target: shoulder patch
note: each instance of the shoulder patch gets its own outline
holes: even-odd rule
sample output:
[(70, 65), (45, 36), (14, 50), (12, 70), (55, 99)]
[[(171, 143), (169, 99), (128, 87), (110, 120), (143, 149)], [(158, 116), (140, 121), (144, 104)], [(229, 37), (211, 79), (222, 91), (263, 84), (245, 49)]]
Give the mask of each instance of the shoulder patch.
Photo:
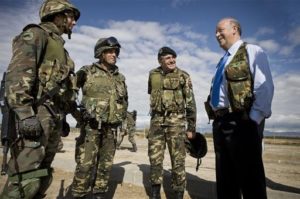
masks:
[(26, 41), (29, 41), (33, 39), (33, 33), (30, 31), (25, 31), (22, 35), (22, 39)]

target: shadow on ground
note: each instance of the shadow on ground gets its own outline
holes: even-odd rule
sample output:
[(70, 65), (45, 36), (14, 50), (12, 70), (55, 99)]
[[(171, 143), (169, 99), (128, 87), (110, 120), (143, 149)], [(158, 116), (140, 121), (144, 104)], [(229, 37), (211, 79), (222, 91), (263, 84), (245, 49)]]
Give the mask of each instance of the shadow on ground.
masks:
[(266, 181), (267, 187), (273, 190), (288, 192), (293, 193), (300, 194), (300, 188), (298, 188), (282, 184), (275, 182), (268, 178), (266, 178)]
[[(121, 184), (123, 181), (125, 170), (122, 166), (132, 163), (128, 161), (117, 164), (114, 164), (113, 171), (114, 175), (118, 178), (114, 177), (114, 180), (109, 182), (109, 190), (106, 195), (105, 197), (108, 199), (113, 199), (117, 188), (118, 184)], [(71, 189), (72, 184), (65, 186), (64, 180), (61, 180), (61, 182), (59, 192), (57, 197), (55, 198), (58, 199), (73, 199), (73, 197), (71, 191), (72, 187)], [(87, 198), (92, 198), (92, 194), (91, 191), (90, 191), (87, 196)]]
[[(216, 198), (215, 193), (215, 182), (205, 180), (198, 177), (187, 172), (186, 174), (187, 182), (186, 191), (191, 199), (214, 199)], [(167, 170), (164, 170), (163, 189), (165, 193), (167, 199), (173, 199), (174, 197), (173, 192), (171, 188), (171, 172)], [(138, 165), (143, 174), (143, 182), (145, 190), (148, 196), (150, 196), (151, 188), (151, 186), (149, 180), (149, 176), (150, 166), (145, 164), (140, 164), (142, 165)]]

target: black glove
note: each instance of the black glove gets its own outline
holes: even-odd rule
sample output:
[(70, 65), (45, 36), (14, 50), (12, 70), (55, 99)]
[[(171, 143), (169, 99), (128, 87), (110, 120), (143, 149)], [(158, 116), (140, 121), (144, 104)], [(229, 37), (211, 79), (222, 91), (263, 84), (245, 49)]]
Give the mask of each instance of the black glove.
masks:
[(83, 111), (81, 117), (83, 122), (84, 120), (84, 122), (87, 121), (88, 121), (95, 118), (95, 116), (91, 114), (86, 111)]
[(61, 134), (62, 137), (67, 137), (68, 136), (70, 132), (70, 128), (69, 124), (65, 121), (64, 120)]
[(40, 137), (42, 132), (42, 128), (40, 122), (35, 115), (31, 117), (27, 118), (20, 121), (19, 122), (19, 130), (22, 135), (27, 139), (31, 139), (32, 140), (36, 139)]

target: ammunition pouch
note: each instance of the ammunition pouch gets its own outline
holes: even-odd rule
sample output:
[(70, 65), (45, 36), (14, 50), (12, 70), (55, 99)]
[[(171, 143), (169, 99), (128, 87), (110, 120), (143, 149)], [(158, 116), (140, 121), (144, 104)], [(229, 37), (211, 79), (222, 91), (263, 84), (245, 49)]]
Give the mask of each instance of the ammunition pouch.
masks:
[[(94, 115), (89, 113), (88, 112), (86, 109), (82, 109), (81, 112), (81, 120), (84, 125), (87, 124), (93, 129), (100, 129), (101, 127), (101, 125)], [(80, 125), (82, 125), (81, 123)]]
[(41, 138), (40, 137), (42, 133), (42, 128), (40, 122), (37, 117), (33, 116), (34, 117), (27, 118), (23, 120), (19, 121), (18, 120), (19, 125), (19, 129), (20, 133), (24, 136), (24, 138), (31, 140), (35, 140), (39, 138)]

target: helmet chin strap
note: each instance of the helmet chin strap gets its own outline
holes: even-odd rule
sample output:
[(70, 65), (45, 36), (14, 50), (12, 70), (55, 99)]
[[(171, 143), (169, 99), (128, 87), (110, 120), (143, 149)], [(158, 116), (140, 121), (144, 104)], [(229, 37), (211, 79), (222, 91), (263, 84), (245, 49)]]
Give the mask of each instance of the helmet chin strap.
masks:
[(67, 16), (65, 15), (63, 15), (64, 17), (62, 21), (61, 21), (59, 25), (58, 23), (58, 27), (62, 33), (64, 33), (68, 35), (68, 39), (71, 39), (72, 30), (70, 30), (67, 26)]
[(55, 17), (54, 22), (55, 24), (59, 30), (60, 34), (64, 34), (62, 33), (68, 34), (68, 37), (70, 40), (71, 36), (70, 37), (71, 33), (72, 32), (68, 31), (67, 26), (67, 19), (65, 15), (57, 15), (59, 16)]
[(68, 34), (68, 39), (72, 39), (71, 38), (72, 31), (70, 29), (67, 34)]
[(68, 21), (66, 14), (63, 21), (64, 22), (63, 25), (64, 32), (68, 35), (68, 39), (71, 39), (72, 30), (70, 30), (67, 26), (67, 19)]

